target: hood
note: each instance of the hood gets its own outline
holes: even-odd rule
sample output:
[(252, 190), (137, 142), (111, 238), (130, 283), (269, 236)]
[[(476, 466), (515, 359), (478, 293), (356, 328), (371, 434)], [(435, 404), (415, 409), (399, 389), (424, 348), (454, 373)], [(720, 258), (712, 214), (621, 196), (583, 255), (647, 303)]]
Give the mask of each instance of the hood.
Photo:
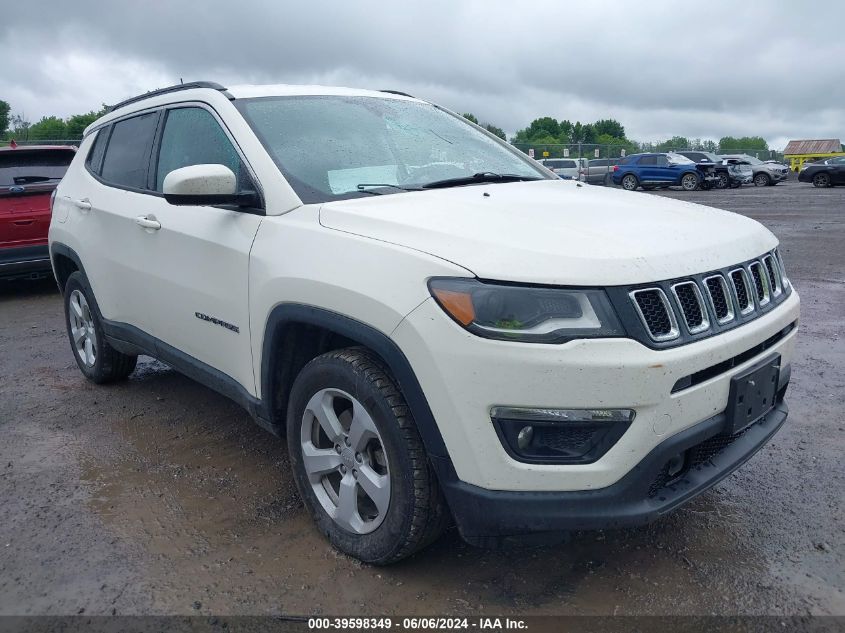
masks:
[(561, 180), (468, 186), (370, 197), (326, 203), (320, 208), (320, 222), (325, 227), (396, 244), (436, 256), (463, 267), (483, 279), (559, 285), (620, 285), (656, 281), (709, 271), (756, 257), (777, 245), (776, 237), (754, 220), (733, 213), (653, 195), (625, 191)]

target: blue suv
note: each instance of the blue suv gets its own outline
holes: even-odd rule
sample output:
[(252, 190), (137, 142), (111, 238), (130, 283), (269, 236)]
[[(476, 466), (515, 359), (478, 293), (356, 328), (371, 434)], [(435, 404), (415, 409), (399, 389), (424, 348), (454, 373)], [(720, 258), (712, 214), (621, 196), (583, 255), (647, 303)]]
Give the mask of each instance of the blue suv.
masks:
[(612, 176), (614, 184), (621, 185), (625, 190), (633, 191), (640, 187), (646, 190), (678, 186), (688, 191), (700, 188), (709, 189), (714, 185), (717, 179), (715, 165), (696, 163), (685, 157), (674, 153), (645, 153), (631, 155), (622, 160), (614, 169)]

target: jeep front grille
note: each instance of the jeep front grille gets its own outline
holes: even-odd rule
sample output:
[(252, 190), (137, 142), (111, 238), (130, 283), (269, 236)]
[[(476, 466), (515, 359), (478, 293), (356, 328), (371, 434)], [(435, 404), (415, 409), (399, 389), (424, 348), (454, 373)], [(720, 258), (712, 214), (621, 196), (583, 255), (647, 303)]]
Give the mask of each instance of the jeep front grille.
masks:
[(658, 287), (633, 291), (631, 295), (638, 313), (646, 326), (651, 337), (657, 341), (664, 341), (677, 338), (679, 334), (674, 313), (663, 290)]
[(655, 347), (662, 347), (679, 345), (730, 329), (757, 317), (785, 299), (790, 293), (777, 252), (772, 251), (750, 261), (728, 268), (686, 278), (657, 282), (646, 287), (617, 289), (624, 290), (645, 332), (634, 337)]
[(705, 279), (708, 294), (716, 319), (717, 323), (722, 324), (727, 323), (733, 320), (734, 316), (733, 304), (730, 297), (727, 283), (722, 275), (715, 275)]
[(689, 332), (695, 334), (705, 331), (709, 328), (709, 320), (707, 314), (707, 310), (700, 291), (695, 281), (688, 281), (675, 284), (671, 287), (679, 306), (681, 314)]
[(734, 290), (734, 295), (737, 301), (740, 314), (744, 315), (748, 314), (754, 310), (754, 303), (752, 299), (748, 282), (747, 275), (744, 269), (736, 269), (731, 272), (730, 275)]
[(754, 285), (757, 300), (759, 306), (765, 306), (770, 300), (769, 283), (762, 265), (759, 261), (753, 261), (749, 266)]

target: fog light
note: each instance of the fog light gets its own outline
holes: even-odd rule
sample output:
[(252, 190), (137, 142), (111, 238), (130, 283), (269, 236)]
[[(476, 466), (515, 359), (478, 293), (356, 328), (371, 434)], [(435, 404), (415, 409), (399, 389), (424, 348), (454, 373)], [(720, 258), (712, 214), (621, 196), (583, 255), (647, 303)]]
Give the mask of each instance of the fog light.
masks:
[(519, 432), (517, 436), (517, 444), (520, 449), (523, 450), (527, 449), (531, 442), (533, 438), (534, 431), (533, 427), (529, 426), (524, 426)]
[(635, 411), (628, 409), (560, 409), (498, 406), (491, 409), (491, 416), (504, 447), (512, 457), (519, 461), (533, 463), (560, 463), (583, 464), (595, 462), (613, 446), (629, 427), (635, 416)]

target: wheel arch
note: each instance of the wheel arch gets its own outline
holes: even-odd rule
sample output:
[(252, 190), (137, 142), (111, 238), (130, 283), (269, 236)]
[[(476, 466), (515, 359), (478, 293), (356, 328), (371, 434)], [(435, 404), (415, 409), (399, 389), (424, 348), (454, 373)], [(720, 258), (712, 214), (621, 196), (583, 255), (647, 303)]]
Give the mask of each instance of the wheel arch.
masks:
[(87, 290), (90, 290), (90, 284), (80, 257), (73, 249), (62, 243), (55, 242), (50, 245), (50, 257), (55, 279), (63, 296), (67, 280), (73, 272), (77, 271), (81, 273)]
[(315, 357), (338, 348), (353, 346), (363, 346), (378, 356), (391, 372), (411, 411), (427, 451), (440, 475), (442, 467), (453, 471), (443, 439), (418, 380), (409, 362), (397, 344), (382, 332), (360, 321), (323, 308), (303, 304), (285, 303), (276, 306), (268, 315), (263, 339), (260, 372), (261, 397), (265, 415), (280, 431), (284, 428), (289, 394), (294, 381), (302, 367)]

